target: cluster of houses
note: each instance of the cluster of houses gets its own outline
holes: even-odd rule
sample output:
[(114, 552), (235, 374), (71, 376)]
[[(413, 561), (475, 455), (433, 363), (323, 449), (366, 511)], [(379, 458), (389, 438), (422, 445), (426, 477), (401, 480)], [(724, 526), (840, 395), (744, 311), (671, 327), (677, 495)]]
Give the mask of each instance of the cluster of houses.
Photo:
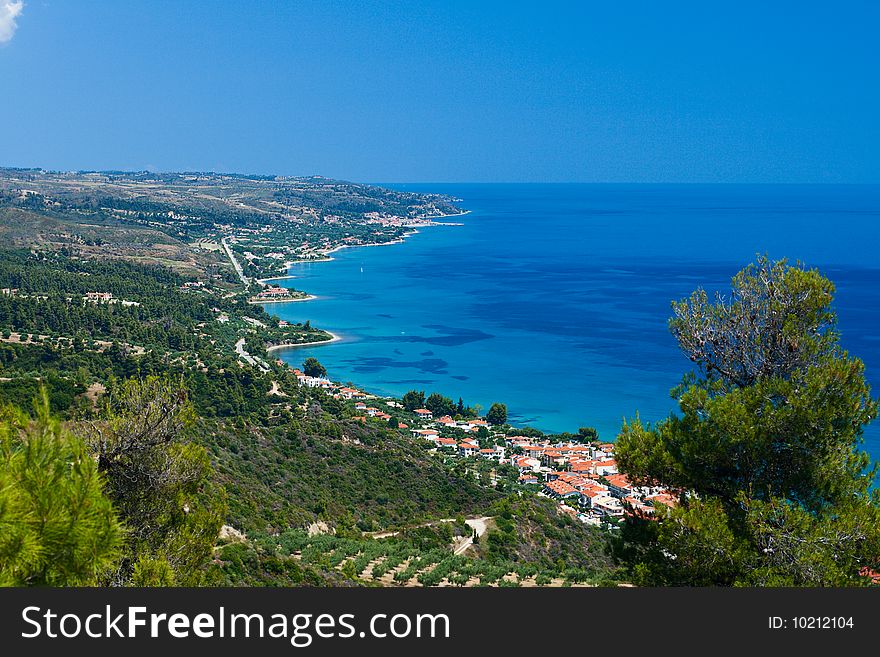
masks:
[[(327, 390), (336, 390), (338, 386), (325, 377), (315, 377), (307, 375), (297, 368), (294, 368), (293, 372), (297, 379), (299, 384), (311, 388), (321, 388)], [(280, 365), (284, 365), (284, 361), (279, 360), (276, 362)]]
[[(119, 304), (123, 306), (140, 306), (140, 303), (123, 299), (114, 298), (112, 293), (108, 292), (90, 292), (85, 293), (81, 298), (84, 303), (99, 304)], [(14, 298), (20, 296), (23, 298), (27, 295), (21, 295), (18, 288), (1, 288), (0, 294)], [(72, 297), (67, 297), (68, 302), (73, 301)], [(44, 299), (48, 297), (35, 297)]]
[(273, 286), (269, 285), (248, 300), (252, 303), (266, 303), (276, 301), (290, 300), (292, 295), (289, 289), (277, 286)]
[(661, 487), (634, 485), (627, 476), (618, 471), (613, 444), (550, 443), (523, 436), (510, 436), (505, 439), (517, 454), (509, 461), (519, 472), (519, 483), (541, 485), (541, 494), (561, 502), (565, 510), (585, 522), (597, 523), (604, 519), (620, 518), (626, 513), (635, 513), (650, 516), (659, 504), (675, 506), (676, 497)]
[(677, 500), (675, 496), (662, 488), (654, 486), (635, 486), (626, 475), (618, 472), (613, 443), (595, 445), (571, 442), (557, 443), (525, 436), (506, 436), (497, 432), (492, 435), (492, 447), (481, 447), (477, 440), (469, 436), (457, 439), (444, 429), (456, 429), (467, 433), (476, 433), (490, 425), (483, 419), (454, 419), (446, 415), (435, 420), (428, 409), (416, 409), (413, 414), (420, 420), (420, 425), (411, 429), (413, 435), (432, 442), (438, 450), (464, 458), (473, 457), (491, 459), (501, 464), (509, 464), (519, 472), (519, 484), (541, 487), (539, 494), (559, 501), (562, 509), (586, 523), (598, 524), (605, 520), (619, 518), (628, 512), (651, 516), (659, 505), (674, 506)]
[(123, 306), (139, 306), (141, 303), (122, 299), (115, 299), (111, 292), (87, 292), (82, 298), (83, 301), (87, 303), (98, 304), (119, 304)]
[[(620, 518), (629, 512), (651, 517), (660, 505), (676, 506), (677, 496), (662, 487), (635, 485), (617, 467), (613, 443), (602, 444), (570, 442), (553, 443), (546, 439), (519, 435), (509, 436), (497, 431), (489, 432), (489, 441), (478, 442), (477, 435), (485, 437), (490, 430), (490, 424), (483, 418), (456, 418), (446, 415), (436, 418), (429, 409), (421, 408), (413, 411), (412, 427), (398, 420), (398, 428), (410, 431), (413, 436), (431, 442), (439, 452), (456, 457), (489, 459), (501, 464), (508, 464), (517, 470), (519, 484), (538, 488), (538, 494), (559, 501), (561, 510), (586, 523), (595, 524)], [(298, 369), (293, 369), (300, 385), (325, 389), (336, 398), (352, 401), (358, 414), (355, 419), (366, 422), (368, 417), (387, 422), (393, 416), (371, 404), (376, 398), (358, 389), (338, 385), (326, 378), (308, 376)], [(382, 400), (386, 406), (401, 407), (398, 402)]]

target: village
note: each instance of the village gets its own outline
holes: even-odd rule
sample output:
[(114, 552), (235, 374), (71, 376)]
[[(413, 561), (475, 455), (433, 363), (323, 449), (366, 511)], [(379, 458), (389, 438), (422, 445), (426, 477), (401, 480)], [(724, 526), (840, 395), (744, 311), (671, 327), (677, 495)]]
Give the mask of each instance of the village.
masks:
[(500, 478), (496, 471), (504, 469), (515, 474), (515, 484), (521, 494), (532, 493), (555, 500), (561, 511), (586, 524), (614, 527), (627, 513), (650, 518), (660, 507), (675, 507), (678, 500), (677, 495), (661, 487), (635, 485), (617, 468), (613, 442), (553, 441), (551, 436), (521, 436), (509, 425), (493, 425), (485, 418), (441, 416), (437, 417), (427, 408), (406, 409), (399, 400), (371, 395), (356, 388), (336, 383), (325, 377), (308, 376), (299, 369), (293, 369), (300, 385), (324, 390), (333, 397), (351, 404), (355, 420), (362, 422), (380, 422), (426, 442), (427, 449), (444, 457), (479, 464), (487, 462), (494, 465), (489, 481), (494, 485)]

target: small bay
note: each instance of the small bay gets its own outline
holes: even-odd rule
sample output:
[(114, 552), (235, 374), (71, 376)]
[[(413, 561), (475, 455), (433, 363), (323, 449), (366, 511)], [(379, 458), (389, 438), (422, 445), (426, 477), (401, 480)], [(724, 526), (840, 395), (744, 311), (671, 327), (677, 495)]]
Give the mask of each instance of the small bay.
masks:
[[(626, 416), (658, 421), (676, 407), (668, 392), (690, 368), (666, 327), (672, 300), (682, 298), (700, 285), (711, 291), (728, 289), (730, 277), (760, 253), (816, 266), (837, 285), (836, 307), (844, 346), (865, 361), (869, 380), (880, 389), (880, 258), (880, 186), (832, 185), (590, 185), (568, 184), (410, 184), (386, 186), (409, 191), (446, 193), (458, 198), (469, 214), (447, 220), (464, 225), (424, 228), (401, 244), (336, 251), (331, 262), (292, 264), (289, 278), (278, 282), (318, 296), (311, 302), (267, 305), (267, 310), (288, 321), (309, 321), (344, 338), (337, 343), (276, 352), (277, 356), (295, 366), (311, 355), (320, 359), (334, 380), (350, 381), (373, 393), (399, 395), (411, 389), (434, 391), (487, 408), (494, 400), (507, 403), (512, 423), (554, 431), (576, 431), (579, 426), (595, 426), (603, 438), (613, 439)], [(873, 426), (866, 433), (866, 448), (880, 459), (880, 428)]]

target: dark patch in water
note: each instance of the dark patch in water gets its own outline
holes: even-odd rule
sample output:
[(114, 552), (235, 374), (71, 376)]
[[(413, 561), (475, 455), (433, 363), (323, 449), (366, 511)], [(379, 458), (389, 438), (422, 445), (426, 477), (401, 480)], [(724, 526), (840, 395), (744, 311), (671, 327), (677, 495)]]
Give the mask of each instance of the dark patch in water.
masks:
[(435, 324), (436, 325), (424, 325), (424, 328), (432, 329), (443, 335), (434, 337), (420, 336), (416, 335), (384, 336), (373, 338), (377, 341), (409, 342), (430, 344), (440, 346), (460, 346), (469, 343), (493, 338), (494, 336), (480, 330), (463, 328), (458, 328)]
[(447, 375), (447, 371), (448, 363), (441, 359), (425, 359), (418, 361), (405, 361), (381, 357), (370, 357), (366, 358), (360, 358), (349, 362), (353, 363), (352, 371), (362, 373), (373, 373), (392, 368), (413, 368), (424, 374)]
[(508, 421), (518, 427), (535, 426), (540, 423), (540, 418), (532, 416), (521, 415), (514, 413), (509, 413)]
[(435, 352), (431, 351), (426, 351), (419, 354), (422, 356), (433, 356)]
[(460, 375), (454, 375), (450, 377), (461, 381), (465, 381), (469, 379), (471, 377)]
[(393, 316), (389, 314), (377, 314), (378, 317), (389, 318), (393, 318)]
[(335, 298), (350, 301), (362, 301), (374, 299), (377, 297), (373, 294), (361, 293), (341, 293), (334, 294)]

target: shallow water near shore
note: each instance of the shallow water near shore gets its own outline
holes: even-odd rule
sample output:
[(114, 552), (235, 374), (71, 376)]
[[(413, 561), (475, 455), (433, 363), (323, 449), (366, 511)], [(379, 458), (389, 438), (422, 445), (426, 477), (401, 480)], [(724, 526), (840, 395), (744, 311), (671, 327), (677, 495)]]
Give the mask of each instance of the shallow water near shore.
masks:
[[(675, 408), (668, 392), (690, 368), (666, 328), (671, 300), (686, 296), (697, 287), (725, 290), (731, 276), (762, 252), (819, 267), (837, 284), (836, 304), (844, 346), (865, 361), (874, 390), (880, 389), (880, 276), (880, 186), (783, 185), (649, 185), (415, 184), (387, 186), (410, 191), (448, 193), (472, 213), (449, 219), (463, 226), (423, 228), (403, 244), (336, 251), (332, 261), (291, 265), (290, 278), (278, 282), (318, 296), (310, 302), (266, 305), (267, 311), (290, 321), (306, 321), (340, 335), (342, 342), (274, 353), (295, 366), (311, 355), (320, 359), (334, 380), (350, 381), (373, 393), (399, 395), (413, 388), (439, 392), (486, 408), (495, 400), (507, 403), (512, 423), (554, 431), (576, 431), (579, 426), (596, 426), (602, 438), (614, 438), (625, 416), (656, 422)], [(872, 426), (866, 434), (866, 446), (876, 459), (880, 458), (880, 426)]]

